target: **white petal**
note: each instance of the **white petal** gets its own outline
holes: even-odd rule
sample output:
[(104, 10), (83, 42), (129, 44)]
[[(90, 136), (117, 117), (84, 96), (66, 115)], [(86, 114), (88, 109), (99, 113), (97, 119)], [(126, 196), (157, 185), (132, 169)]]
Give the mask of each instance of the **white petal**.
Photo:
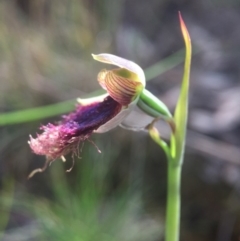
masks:
[(136, 74), (144, 87), (145, 87), (146, 84), (145, 75), (141, 67), (135, 63), (131, 61), (111, 54), (102, 53), (97, 55), (92, 54), (93, 58), (98, 61), (109, 64), (115, 65), (121, 68), (124, 68)]
[(105, 94), (98, 96), (89, 98), (81, 99), (83, 98), (79, 98), (78, 97), (77, 102), (84, 106), (87, 105), (98, 102), (102, 102), (104, 99), (105, 98), (110, 94), (106, 93)]
[(108, 131), (114, 128), (120, 124), (126, 117), (130, 112), (132, 111), (128, 109), (130, 108), (126, 108), (122, 110), (120, 111), (122, 112), (120, 112), (113, 118), (103, 125), (98, 128), (95, 132), (98, 133), (103, 133)]
[(144, 112), (137, 106), (135, 106), (133, 110), (131, 112), (120, 124), (120, 126), (126, 129), (132, 130), (135, 131), (139, 131), (144, 130), (146, 126), (152, 122), (155, 118), (148, 115)]
[(118, 126), (131, 112), (135, 107), (138, 100), (138, 98), (135, 100), (130, 104), (129, 104), (127, 108), (125, 107), (123, 107), (121, 111), (113, 118), (103, 125), (98, 128), (95, 132), (96, 133), (103, 133), (108, 131)]

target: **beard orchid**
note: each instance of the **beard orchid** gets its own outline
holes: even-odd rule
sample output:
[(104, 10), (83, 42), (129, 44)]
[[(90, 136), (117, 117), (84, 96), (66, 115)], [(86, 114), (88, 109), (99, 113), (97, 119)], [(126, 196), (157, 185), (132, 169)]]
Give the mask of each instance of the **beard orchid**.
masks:
[[(101, 87), (106, 90), (106, 94), (86, 99), (77, 99), (77, 105), (75, 111), (64, 116), (60, 122), (56, 124), (48, 124), (41, 127), (42, 133), (35, 138), (30, 135), (29, 145), (34, 153), (38, 155), (42, 155), (46, 156), (46, 162), (43, 168), (37, 169), (31, 173), (29, 177), (33, 176), (35, 173), (44, 171), (49, 163), (59, 158), (65, 160), (64, 156), (70, 153), (77, 154), (79, 144), (89, 139), (92, 133), (101, 133), (109, 131), (119, 125), (130, 129), (139, 130), (143, 129), (155, 119), (162, 118), (166, 120), (173, 128), (173, 119), (171, 114), (166, 106), (160, 100), (144, 88), (146, 84), (144, 72), (140, 66), (133, 62), (111, 54), (100, 54), (98, 55), (92, 55), (94, 59), (101, 62), (118, 66), (117, 69), (108, 70), (104, 69), (98, 75), (98, 81)], [(137, 108), (149, 116), (148, 123), (140, 124), (137, 128), (128, 120), (130, 116), (134, 116)]]

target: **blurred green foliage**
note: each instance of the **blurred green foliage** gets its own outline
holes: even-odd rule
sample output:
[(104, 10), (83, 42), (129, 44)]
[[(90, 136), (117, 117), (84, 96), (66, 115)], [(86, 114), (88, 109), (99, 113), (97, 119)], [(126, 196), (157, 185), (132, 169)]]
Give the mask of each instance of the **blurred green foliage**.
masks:
[[(207, 33), (223, 33), (223, 45), (230, 46), (238, 41), (232, 11), (237, 9), (237, 4), (232, 7), (226, 0), (216, 7), (217, 1), (183, 1), (179, 2), (152, 0), (148, 2), (144, 1), (48, 0), (1, 0), (0, 5), (0, 182), (1, 187), (0, 200), (0, 219), (1, 241), (28, 240), (30, 235), (32, 240), (50, 240), (92, 239), (98, 235), (103, 239), (130, 240), (162, 240), (162, 226), (165, 214), (166, 182), (166, 164), (164, 154), (142, 133), (132, 133), (118, 129), (108, 134), (92, 137), (103, 152), (99, 155), (93, 145), (87, 142), (84, 147), (81, 160), (77, 160), (73, 171), (65, 175), (64, 170), (69, 168), (70, 164), (56, 161), (43, 173), (27, 181), (27, 177), (30, 172), (43, 164), (44, 159), (32, 154), (27, 143), (30, 134), (36, 133), (40, 125), (55, 121), (59, 118), (49, 118), (73, 108), (76, 99), (99, 89), (96, 78), (101, 66), (92, 60), (91, 53), (107, 52), (132, 59), (145, 69), (147, 78), (155, 78), (148, 87), (158, 93), (180, 83), (176, 68), (167, 76), (156, 77), (179, 63), (183, 58), (182, 52), (175, 52), (182, 44), (177, 18), (177, 11), (181, 10), (193, 34), (200, 29), (195, 36), (195, 41), (206, 47), (219, 42)], [(218, 233), (230, 234), (230, 238), (235, 241), (239, 235), (239, 196), (235, 188), (224, 181), (220, 173), (225, 164), (216, 161), (219, 170), (213, 165), (209, 167), (209, 158), (194, 152), (188, 152), (183, 172), (183, 199), (182, 234), (184, 240), (212, 241), (217, 239)], [(238, 63), (235, 49), (228, 47), (227, 58), (221, 59), (222, 68), (230, 70)], [(218, 61), (209, 62), (208, 56), (218, 56), (218, 43), (217, 49), (204, 55), (204, 70), (209, 67), (219, 70)], [(230, 62), (228, 67), (224, 65), (233, 52), (235, 65)], [(203, 70), (198, 65), (199, 59), (193, 63), (198, 72)], [(212, 173), (206, 177), (208, 171), (219, 174), (217, 182)], [(173, 54), (172, 57), (161, 63), (160, 59)], [(214, 30), (204, 31), (208, 26)], [(222, 24), (230, 19), (228, 25)], [(229, 201), (227, 197), (234, 193)], [(209, 182), (209, 176), (214, 180)], [(227, 28), (230, 32), (223, 32)]]
[(159, 224), (154, 220), (141, 213), (142, 207), (135, 195), (129, 193), (123, 190), (116, 190), (112, 193), (109, 193), (108, 180), (107, 174), (110, 166), (109, 160), (114, 160), (114, 158), (104, 154), (100, 159), (99, 154), (93, 155), (91, 150), (87, 150), (91, 152), (84, 157), (84, 162), (76, 172), (76, 178), (73, 183), (68, 184), (60, 162), (56, 163), (54, 168), (51, 169), (52, 173), (52, 179), (54, 190), (54, 201), (51, 202), (39, 200), (35, 209), (37, 216), (41, 221), (43, 229), (43, 240), (49, 239), (54, 240), (147, 240), (155, 240), (160, 236), (161, 232), (159, 228)]

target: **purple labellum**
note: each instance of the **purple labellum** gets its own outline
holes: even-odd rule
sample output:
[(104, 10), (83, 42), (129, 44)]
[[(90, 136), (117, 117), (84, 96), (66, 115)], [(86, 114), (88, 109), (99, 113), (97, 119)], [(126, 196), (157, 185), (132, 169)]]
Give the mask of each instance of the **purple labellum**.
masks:
[(68, 115), (64, 116), (62, 121), (57, 125), (53, 124), (48, 124), (42, 127), (43, 133), (38, 135), (35, 139), (30, 135), (30, 139), (29, 144), (34, 153), (40, 155), (44, 155), (47, 157), (47, 161), (50, 162), (71, 152), (75, 152), (77, 150), (79, 143), (89, 138), (93, 131), (98, 129), (102, 125), (109, 121), (121, 111), (122, 106), (114, 100), (108, 95), (102, 102), (98, 102), (85, 106), (78, 106), (74, 112)]

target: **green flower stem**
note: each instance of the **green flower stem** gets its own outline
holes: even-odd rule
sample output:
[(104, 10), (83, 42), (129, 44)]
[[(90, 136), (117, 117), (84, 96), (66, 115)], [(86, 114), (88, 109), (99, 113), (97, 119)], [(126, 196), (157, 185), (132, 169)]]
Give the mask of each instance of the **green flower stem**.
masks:
[(164, 141), (161, 138), (157, 129), (151, 125), (149, 127), (149, 132), (150, 136), (153, 140), (155, 142), (162, 148), (166, 155), (168, 163), (167, 194), (167, 208), (166, 219), (165, 240), (168, 241), (178, 241), (179, 239), (180, 217), (180, 193), (181, 177), (182, 161), (180, 160), (176, 162), (175, 158), (172, 157), (170, 153), (170, 149), (168, 144)]
[(168, 241), (177, 241), (179, 240), (180, 218), (180, 207), (181, 199), (180, 201), (181, 172), (182, 166), (181, 164), (177, 165), (175, 163), (172, 159), (168, 160), (168, 176), (167, 180), (168, 184), (167, 189), (167, 206), (166, 223), (165, 240)]
[[(191, 57), (192, 53), (191, 44), (191, 40), (188, 31), (180, 13), (179, 14), (180, 24), (183, 37), (185, 43), (186, 51), (184, 68), (183, 79), (180, 94), (175, 111), (174, 118), (174, 127), (172, 130), (170, 141), (170, 145), (168, 145), (162, 141), (158, 132), (154, 127), (154, 121), (149, 127), (149, 133), (152, 139), (163, 149), (166, 154), (168, 160), (167, 197), (166, 229), (165, 230), (165, 241), (178, 241), (180, 233), (180, 210), (181, 196), (180, 192), (181, 182), (181, 175), (182, 165), (184, 157), (186, 134), (187, 123), (188, 113), (188, 104), (189, 82), (190, 77)], [(146, 100), (150, 103), (149, 99)], [(152, 104), (151, 107), (155, 107)]]
[(167, 213), (165, 241), (178, 241), (180, 238), (180, 210), (181, 196), (180, 192), (181, 182), (181, 173), (184, 156), (186, 136), (186, 131), (188, 115), (188, 99), (189, 87), (190, 71), (192, 50), (191, 45), (191, 40), (188, 31), (180, 13), (179, 14), (180, 24), (183, 37), (185, 43), (186, 51), (184, 68), (183, 79), (180, 94), (177, 105), (175, 110), (174, 119), (176, 126), (176, 132), (171, 134), (170, 147), (171, 155), (168, 155), (168, 173), (167, 208)]

